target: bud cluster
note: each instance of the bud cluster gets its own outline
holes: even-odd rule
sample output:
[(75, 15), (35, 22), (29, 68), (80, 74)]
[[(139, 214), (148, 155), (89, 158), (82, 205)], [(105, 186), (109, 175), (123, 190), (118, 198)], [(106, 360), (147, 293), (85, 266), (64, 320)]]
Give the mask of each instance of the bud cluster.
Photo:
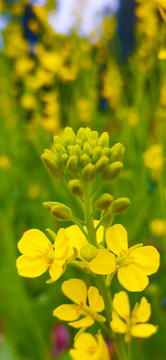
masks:
[(54, 143), (53, 150), (46, 149), (42, 156), (42, 160), (53, 176), (58, 179), (67, 178), (70, 191), (75, 195), (79, 196), (83, 196), (83, 185), (94, 180), (99, 174), (104, 182), (112, 180), (118, 176), (123, 166), (121, 161), (124, 153), (124, 146), (120, 143), (115, 144), (111, 149), (109, 146), (109, 136), (107, 132), (104, 132), (99, 138), (98, 131), (93, 131), (89, 128), (80, 128), (76, 135), (73, 131), (72, 128), (68, 127), (64, 129), (63, 139), (59, 136), (54, 136)]

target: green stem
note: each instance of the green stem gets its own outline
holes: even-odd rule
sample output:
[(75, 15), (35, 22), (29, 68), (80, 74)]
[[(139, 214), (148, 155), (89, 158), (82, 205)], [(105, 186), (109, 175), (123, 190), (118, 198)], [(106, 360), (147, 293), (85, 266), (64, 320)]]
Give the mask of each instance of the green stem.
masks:
[(88, 235), (88, 239), (91, 244), (97, 247), (96, 234), (96, 233), (93, 222), (92, 212), (92, 208), (90, 192), (90, 187), (87, 186), (86, 190), (85, 188), (84, 201), (84, 212), (86, 224)]

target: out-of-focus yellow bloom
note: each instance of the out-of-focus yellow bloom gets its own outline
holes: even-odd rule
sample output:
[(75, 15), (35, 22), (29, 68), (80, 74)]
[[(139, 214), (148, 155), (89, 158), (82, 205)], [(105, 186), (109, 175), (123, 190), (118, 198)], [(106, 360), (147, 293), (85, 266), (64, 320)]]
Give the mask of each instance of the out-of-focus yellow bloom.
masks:
[(31, 199), (35, 199), (39, 197), (40, 189), (39, 185), (37, 184), (33, 184), (29, 187), (28, 192), (28, 197)]
[[(71, 279), (66, 281), (62, 284), (62, 291), (68, 298), (74, 302), (74, 304), (63, 304), (58, 307), (53, 311), (53, 315), (57, 317), (61, 320), (70, 321), (68, 325), (78, 328), (86, 328), (94, 324), (95, 321), (103, 322), (107, 319), (97, 313), (104, 310), (104, 302), (102, 296), (99, 295), (98, 289), (92, 286), (88, 290), (84, 281), (80, 279)], [(88, 305), (86, 304), (88, 299)], [(80, 316), (84, 316), (81, 318), (80, 320)]]
[(55, 135), (58, 131), (60, 127), (59, 120), (53, 117), (48, 117), (50, 118), (44, 118), (41, 120), (41, 124), (45, 131), (46, 131), (50, 134)]
[(158, 53), (158, 59), (162, 60), (166, 60), (166, 49), (164, 48), (162, 49), (160, 49)]
[[(129, 291), (140, 291), (144, 290), (147, 286), (149, 282), (148, 276), (156, 272), (159, 266), (159, 254), (157, 250), (152, 246), (142, 246), (142, 244), (138, 244), (129, 248), (128, 249), (128, 244), (127, 233), (124, 227), (120, 224), (116, 224), (108, 228), (106, 235), (106, 242), (108, 247), (114, 254), (113, 254), (104, 249), (104, 250), (99, 249), (97, 255), (89, 264), (90, 269), (95, 273), (100, 274), (108, 274), (117, 271), (118, 279), (121, 285)], [(115, 253), (117, 256), (115, 259)]]
[(29, 57), (21, 57), (17, 59), (16, 60), (14, 66), (15, 71), (17, 76), (22, 77), (23, 77), (35, 67), (35, 60)]
[(3, 154), (0, 154), (0, 168), (5, 169), (6, 169), (10, 168), (11, 164), (11, 162), (9, 158), (8, 159), (7, 155)]
[(59, 54), (55, 52), (49, 52), (43, 51), (45, 52), (42, 52), (39, 59), (40, 59), (40, 62), (44, 69), (56, 73), (54, 72), (59, 72), (59, 70), (61, 63), (61, 59)]
[(146, 338), (154, 334), (157, 330), (157, 326), (151, 325), (153, 324), (145, 323), (149, 320), (151, 313), (151, 306), (145, 297), (142, 297), (140, 303), (136, 303), (133, 310), (130, 313), (130, 306), (128, 296), (126, 292), (122, 291), (114, 295), (113, 304), (112, 320), (110, 324), (113, 331), (117, 333), (125, 334), (125, 342), (129, 342), (132, 336), (140, 338)]
[(166, 233), (166, 220), (164, 219), (155, 219), (150, 223), (149, 227), (152, 234), (153, 235), (157, 237), (161, 237), (165, 235)]
[(105, 17), (105, 18), (102, 25), (103, 25), (103, 34), (105, 39), (107, 40), (111, 40), (114, 36), (116, 28), (116, 22), (114, 17)]
[(33, 278), (37, 277), (42, 275), (48, 268), (51, 279), (47, 282), (55, 281), (62, 275), (65, 270), (67, 262), (72, 255), (71, 249), (69, 247), (69, 243), (68, 239), (65, 234), (65, 230), (61, 228), (58, 232), (53, 245), (50, 241), (42, 231), (36, 229), (32, 229), (25, 232), (22, 237), (18, 243), (18, 247), (19, 251), (23, 254), (18, 258), (16, 262), (17, 268), (19, 275), (26, 277)]
[(31, 93), (26, 93), (22, 95), (20, 99), (20, 103), (22, 107), (29, 111), (34, 109), (36, 105), (36, 103), (34, 95)]
[(166, 4), (165, 0), (156, 0), (157, 2), (158, 7), (160, 14), (164, 21), (166, 21)]
[(80, 98), (77, 103), (78, 112), (79, 120), (83, 122), (87, 122), (91, 121), (92, 117), (92, 103), (89, 99), (85, 98)]
[(110, 360), (110, 357), (107, 345), (102, 336), (100, 332), (94, 337), (92, 334), (88, 333), (83, 333), (75, 340), (74, 344), (74, 348), (69, 350), (69, 354), (73, 360)]
[(115, 66), (115, 64), (110, 64), (106, 70), (104, 72), (102, 78), (102, 85), (101, 96), (106, 99), (108, 99), (108, 101), (110, 105), (111, 108), (115, 109), (118, 105), (120, 101), (122, 90), (122, 85), (123, 87), (122, 80), (118, 67)]
[(144, 162), (145, 166), (152, 170), (152, 175), (154, 178), (158, 178), (159, 177), (162, 170), (163, 165), (165, 160), (164, 159), (163, 153), (163, 149), (162, 145), (158, 143), (151, 146), (144, 152), (143, 157)]
[(128, 112), (128, 117), (127, 115), (128, 121), (128, 123), (132, 126), (136, 126), (138, 124), (139, 120), (138, 113), (137, 114), (136, 109), (132, 108), (130, 108)]

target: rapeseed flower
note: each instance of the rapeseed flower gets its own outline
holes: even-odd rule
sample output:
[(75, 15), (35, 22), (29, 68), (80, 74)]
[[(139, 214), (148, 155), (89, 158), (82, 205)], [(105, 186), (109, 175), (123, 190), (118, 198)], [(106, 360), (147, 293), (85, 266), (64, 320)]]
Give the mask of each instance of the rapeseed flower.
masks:
[(22, 255), (18, 258), (16, 262), (17, 268), (19, 275), (26, 277), (33, 278), (37, 277), (41, 275), (49, 268), (49, 274), (51, 278), (48, 282), (52, 282), (57, 280), (61, 276), (65, 270), (67, 262), (70, 261), (74, 252), (69, 246), (69, 241), (65, 233), (65, 229), (60, 229), (57, 234), (57, 235), (52, 232), (51, 233), (54, 239), (54, 243), (53, 245), (43, 232), (37, 229), (30, 229), (24, 233), (22, 237), (18, 243), (18, 248)]
[(157, 180), (160, 175), (161, 174), (165, 159), (164, 160), (163, 147), (160, 143), (157, 143), (151, 146), (144, 152), (143, 157), (144, 162), (145, 166), (152, 170), (152, 177)]
[(110, 358), (108, 348), (100, 332), (94, 337), (92, 334), (88, 333), (83, 333), (75, 340), (74, 344), (74, 348), (69, 350), (69, 353), (72, 359), (75, 360), (109, 360)]
[[(53, 315), (57, 317), (61, 320), (69, 321), (69, 325), (76, 328), (86, 328), (94, 324), (95, 321), (104, 322), (106, 318), (97, 313), (104, 310), (104, 302), (102, 296), (98, 294), (100, 293), (96, 287), (90, 286), (88, 290), (84, 281), (80, 279), (71, 279), (66, 281), (62, 285), (62, 291), (68, 298), (74, 302), (74, 304), (63, 304), (58, 307), (53, 311)], [(88, 299), (88, 305), (86, 304)], [(84, 316), (81, 319), (80, 316)]]
[(113, 304), (112, 320), (110, 323), (112, 330), (117, 333), (125, 334), (125, 342), (129, 342), (131, 340), (131, 336), (142, 338), (149, 337), (157, 331), (157, 326), (151, 325), (153, 324), (145, 323), (149, 320), (151, 313), (151, 306), (145, 297), (142, 297), (140, 303), (136, 303), (133, 310), (130, 312), (130, 306), (128, 296), (126, 292), (122, 291), (114, 295)]
[(112, 253), (105, 249), (98, 249), (97, 255), (89, 264), (90, 270), (97, 274), (109, 274), (117, 271), (118, 280), (123, 287), (129, 291), (141, 291), (145, 289), (149, 282), (147, 274), (148, 276), (156, 272), (159, 266), (159, 254), (157, 250), (152, 246), (143, 246), (143, 244), (138, 244), (129, 248), (128, 247), (127, 231), (125, 229), (121, 224), (117, 224), (108, 228), (106, 235), (106, 242), (109, 249)]
[(150, 230), (152, 234), (153, 235), (157, 237), (161, 237), (165, 235), (166, 233), (166, 220), (164, 219), (156, 219), (152, 220), (149, 226)]

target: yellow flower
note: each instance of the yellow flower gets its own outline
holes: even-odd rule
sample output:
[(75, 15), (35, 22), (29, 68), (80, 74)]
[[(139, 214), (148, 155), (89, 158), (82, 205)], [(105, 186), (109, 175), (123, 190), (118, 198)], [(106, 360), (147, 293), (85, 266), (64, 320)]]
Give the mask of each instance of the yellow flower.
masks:
[(65, 234), (65, 230), (61, 229), (58, 231), (57, 236), (52, 232), (51, 233), (55, 241), (53, 245), (43, 232), (37, 229), (32, 229), (25, 232), (22, 237), (18, 243), (18, 247), (19, 251), (23, 254), (17, 259), (16, 264), (19, 275), (26, 277), (33, 278), (42, 275), (48, 268), (51, 279), (47, 282), (55, 281), (62, 275), (65, 270), (67, 261), (69, 260), (72, 255), (71, 249), (69, 247), (69, 243), (68, 239)]
[[(94, 324), (95, 321), (104, 322), (105, 318), (97, 313), (104, 310), (104, 302), (102, 296), (99, 295), (98, 289), (92, 286), (88, 290), (86, 285), (83, 280), (79, 279), (71, 279), (66, 281), (62, 284), (62, 290), (65, 295), (75, 303), (73, 304), (63, 304), (58, 307), (53, 311), (53, 315), (57, 317), (61, 320), (70, 321), (68, 325), (78, 328), (86, 328)], [(86, 304), (88, 299), (88, 305)], [(80, 316), (84, 316), (81, 318), (80, 320)]]
[(151, 325), (153, 324), (145, 323), (149, 320), (151, 313), (151, 306), (145, 297), (142, 297), (140, 304), (136, 303), (133, 310), (130, 313), (130, 306), (128, 296), (126, 292), (122, 291), (114, 295), (113, 303), (112, 322), (111, 320), (110, 325), (113, 331), (118, 333), (125, 334), (125, 342), (129, 342), (131, 340), (131, 336), (142, 338), (148, 337), (157, 332), (157, 326)]
[(11, 164), (11, 162), (9, 158), (8, 159), (7, 155), (4, 154), (0, 154), (0, 168), (6, 169), (10, 168)]
[(162, 60), (166, 60), (166, 49), (165, 48), (161, 48), (158, 53), (158, 59)]
[(147, 167), (153, 170), (157, 170), (161, 168), (163, 166), (164, 160), (163, 153), (163, 149), (161, 144), (155, 144), (151, 146), (144, 152), (143, 157), (144, 162)]
[(154, 236), (161, 237), (165, 235), (166, 233), (166, 220), (162, 219), (155, 219), (150, 223), (149, 227), (151, 232)]
[(109, 360), (110, 358), (108, 348), (100, 332), (94, 337), (93, 335), (92, 335), (88, 333), (83, 333), (75, 340), (74, 344), (74, 348), (69, 350), (69, 354), (73, 360)]
[[(152, 246), (142, 246), (142, 244), (138, 244), (129, 248), (128, 249), (128, 244), (127, 233), (124, 227), (120, 224), (116, 224), (108, 228), (106, 235), (106, 241), (108, 248), (115, 254), (109, 253), (106, 249), (101, 250), (99, 249), (96, 257), (89, 264), (90, 269), (95, 273), (100, 274), (109, 274), (117, 270), (118, 279), (121, 285), (129, 291), (141, 291), (145, 289), (149, 282), (147, 274), (148, 276), (156, 272), (159, 266), (159, 254), (157, 250)], [(116, 259), (114, 254), (117, 255)]]

